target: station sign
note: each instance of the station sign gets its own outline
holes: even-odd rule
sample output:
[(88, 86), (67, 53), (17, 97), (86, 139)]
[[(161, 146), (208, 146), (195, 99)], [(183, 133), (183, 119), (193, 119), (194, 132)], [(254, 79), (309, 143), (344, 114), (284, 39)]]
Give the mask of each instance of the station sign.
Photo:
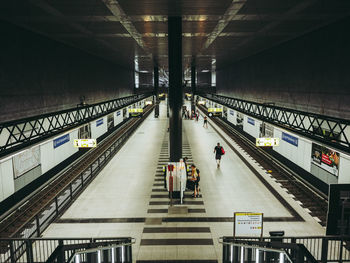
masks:
[(152, 105), (153, 104), (152, 101), (146, 101), (145, 104), (148, 105)]
[(269, 146), (279, 146), (279, 138), (256, 138), (256, 146), (260, 147)]
[(75, 139), (73, 145), (75, 146), (73, 147), (84, 148), (92, 148), (97, 147), (97, 144), (96, 139)]
[(208, 108), (208, 112), (213, 112), (211, 113), (219, 112), (223, 112), (223, 109), (221, 108)]
[(263, 231), (263, 213), (240, 212), (235, 212), (234, 215), (234, 237), (249, 237), (253, 236), (258, 237), (262, 237)]

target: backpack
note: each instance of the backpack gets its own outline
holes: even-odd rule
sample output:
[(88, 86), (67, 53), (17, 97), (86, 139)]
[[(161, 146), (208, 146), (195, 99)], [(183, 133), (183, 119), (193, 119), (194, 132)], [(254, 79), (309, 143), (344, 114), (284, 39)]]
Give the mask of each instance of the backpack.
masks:
[(222, 146), (221, 149), (221, 155), (224, 155), (225, 153), (225, 152)]
[(197, 175), (197, 179), (196, 177), (197, 181), (198, 183), (200, 180), (200, 174), (199, 176), (200, 172), (199, 169), (196, 169)]

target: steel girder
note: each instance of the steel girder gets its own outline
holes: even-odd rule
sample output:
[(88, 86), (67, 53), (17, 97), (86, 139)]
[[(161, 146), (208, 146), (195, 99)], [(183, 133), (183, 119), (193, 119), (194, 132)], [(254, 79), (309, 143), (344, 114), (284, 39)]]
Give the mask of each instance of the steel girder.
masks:
[(197, 94), (200, 96), (208, 99), (222, 105), (269, 123), (298, 134), (340, 150), (350, 153), (350, 120), (341, 119), (292, 109), (285, 108), (267, 104), (263, 104), (219, 95), (205, 93), (207, 94)]
[(76, 108), (40, 115), (18, 120), (2, 123), (0, 123), (0, 158), (8, 154), (58, 134), (86, 123), (139, 101), (154, 94), (152, 93), (147, 93), (145, 94), (139, 94), (90, 105), (80, 106)]

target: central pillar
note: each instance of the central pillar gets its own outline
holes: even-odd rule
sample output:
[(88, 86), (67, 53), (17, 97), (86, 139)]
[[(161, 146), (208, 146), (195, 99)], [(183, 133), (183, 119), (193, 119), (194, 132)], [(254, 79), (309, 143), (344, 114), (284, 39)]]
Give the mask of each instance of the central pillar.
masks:
[(182, 104), (183, 91), (182, 84), (182, 17), (168, 17), (168, 48), (169, 70), (169, 125), (170, 157), (170, 161), (174, 162), (178, 162), (181, 157), (182, 159), (182, 120), (181, 116)]
[(191, 102), (191, 110), (193, 110), (195, 112), (196, 109), (195, 108), (194, 96), (196, 93), (196, 70), (195, 63), (193, 60), (191, 67), (191, 89), (192, 93)]
[(155, 117), (156, 119), (159, 115), (159, 71), (158, 66), (155, 66), (154, 69), (154, 84), (155, 100)]

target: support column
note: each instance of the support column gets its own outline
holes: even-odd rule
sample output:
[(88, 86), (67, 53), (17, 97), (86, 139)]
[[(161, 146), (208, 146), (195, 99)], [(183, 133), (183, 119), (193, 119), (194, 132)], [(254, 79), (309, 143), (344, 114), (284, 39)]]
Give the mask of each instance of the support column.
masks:
[(154, 69), (154, 84), (155, 100), (155, 117), (156, 119), (159, 115), (159, 71), (158, 66), (155, 66)]
[(195, 113), (195, 107), (194, 96), (196, 92), (196, 69), (195, 64), (196, 63), (192, 62), (191, 69), (191, 89), (192, 93), (191, 102), (191, 111), (194, 111)]
[(182, 84), (182, 17), (168, 17), (168, 47), (169, 69), (169, 121), (170, 161), (177, 162), (182, 158), (182, 120), (181, 116), (182, 104), (183, 91)]

